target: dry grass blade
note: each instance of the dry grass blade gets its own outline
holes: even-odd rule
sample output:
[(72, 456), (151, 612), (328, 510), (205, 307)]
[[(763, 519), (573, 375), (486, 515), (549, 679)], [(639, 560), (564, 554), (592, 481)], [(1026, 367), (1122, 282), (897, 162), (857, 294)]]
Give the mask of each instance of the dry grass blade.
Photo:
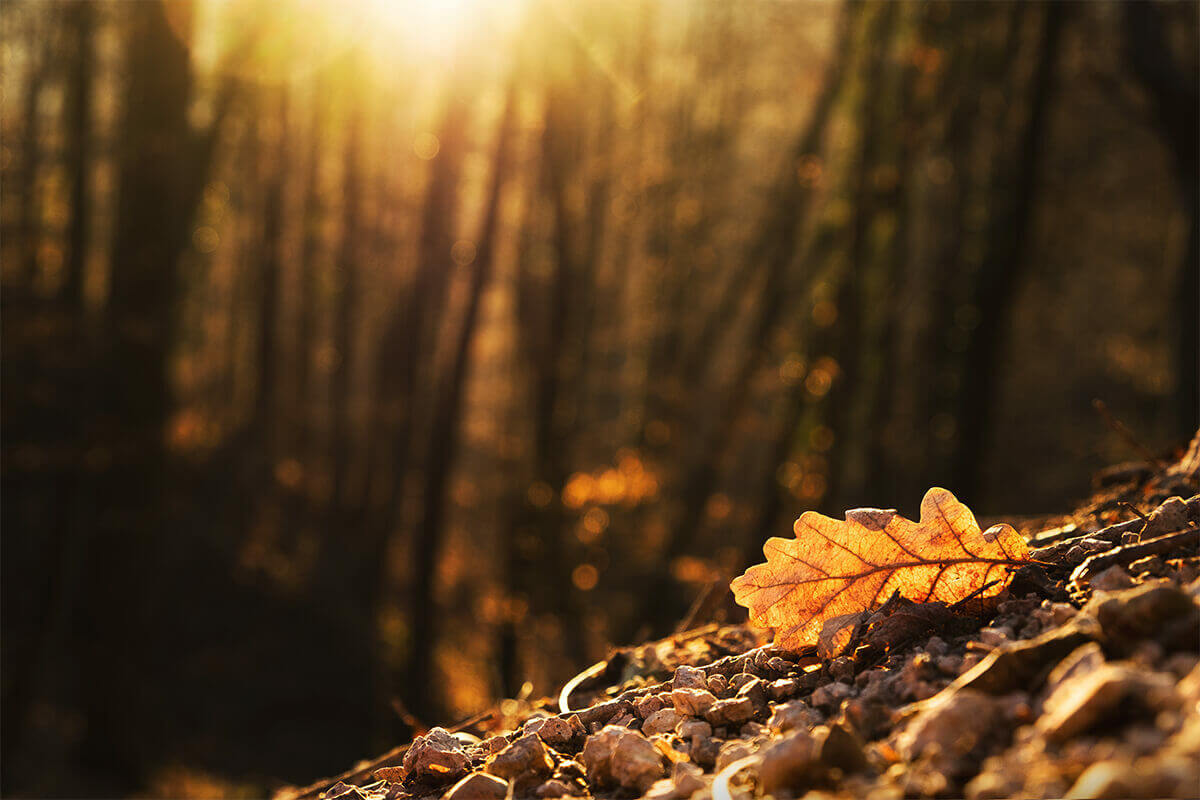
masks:
[(955, 603), (974, 594), (981, 597), (995, 596), (1006, 585), (1009, 568), (1028, 562), (1027, 542), (1010, 525), (997, 525), (982, 532), (971, 511), (944, 488), (931, 488), (924, 497), (919, 523), (907, 520), (893, 510), (861, 509), (848, 511), (844, 522), (808, 511), (796, 521), (794, 539), (770, 538), (763, 547), (768, 562), (753, 567), (731, 583), (737, 602), (749, 609), (754, 623), (776, 629), (775, 644), (788, 650), (818, 643), (826, 655), (836, 653), (846, 644), (863, 613), (896, 592), (911, 601)]

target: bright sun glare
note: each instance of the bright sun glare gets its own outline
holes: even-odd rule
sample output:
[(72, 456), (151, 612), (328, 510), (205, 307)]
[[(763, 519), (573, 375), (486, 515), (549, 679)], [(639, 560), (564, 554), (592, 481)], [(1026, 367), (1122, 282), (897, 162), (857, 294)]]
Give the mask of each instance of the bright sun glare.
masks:
[[(200, 6), (200, 29), (209, 35), (201, 35), (200, 58), (216, 66), (222, 50), (227, 49), (240, 33), (261, 27), (257, 58), (252, 68), (259, 79), (285, 78), (316, 69), (350, 50), (360, 51), (386, 69), (405, 64), (439, 69), (448, 66), (461, 46), (472, 36), (484, 35), (492, 42), (508, 34), (519, 16), (525, 0), (283, 0), (277, 3), (254, 3), (237, 0), (218, 0)], [(264, 26), (262, 15), (270, 15)]]

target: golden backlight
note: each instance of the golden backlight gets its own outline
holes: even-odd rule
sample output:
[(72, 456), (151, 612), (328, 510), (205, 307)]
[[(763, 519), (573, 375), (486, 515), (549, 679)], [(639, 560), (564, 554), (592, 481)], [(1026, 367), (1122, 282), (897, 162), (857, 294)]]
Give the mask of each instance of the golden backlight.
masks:
[[(345, 57), (362, 58), (384, 73), (400, 70), (443, 70), (449, 67), (469, 39), (499, 45), (515, 27), (526, 0), (282, 0), (278, 2), (239, 2), (232, 0), (210, 0), (197, 6), (194, 39), (198, 63), (220, 70), (236, 70), (261, 81), (297, 79)], [(235, 51), (247, 40), (254, 57), (246, 60)]]

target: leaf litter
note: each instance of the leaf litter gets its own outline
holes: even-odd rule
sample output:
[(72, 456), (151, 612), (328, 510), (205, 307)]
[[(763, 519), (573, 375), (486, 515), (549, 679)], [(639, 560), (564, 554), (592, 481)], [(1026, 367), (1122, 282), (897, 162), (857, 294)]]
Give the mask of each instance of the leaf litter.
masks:
[[(775, 539), (763, 549), (769, 560), (733, 583), (757, 623), (776, 629), (773, 644), (759, 625), (705, 626), (681, 635), (618, 650), (564, 689), (561, 696), (496, 708), (463, 724), (455, 734), (440, 728), (334, 779), (279, 791), (275, 800), (385, 800), (526, 797), (668, 798), (797, 797), (809, 798), (1000, 797), (1194, 797), (1200, 782), (1200, 461), (1200, 434), (1180, 463), (1107, 471), (1092, 498), (1073, 513), (980, 530), (972, 514), (945, 490), (930, 490), (917, 523), (880, 510), (851, 511), (844, 522), (806, 513), (794, 540)], [(820, 634), (833, 626), (842, 638), (823, 648)]]

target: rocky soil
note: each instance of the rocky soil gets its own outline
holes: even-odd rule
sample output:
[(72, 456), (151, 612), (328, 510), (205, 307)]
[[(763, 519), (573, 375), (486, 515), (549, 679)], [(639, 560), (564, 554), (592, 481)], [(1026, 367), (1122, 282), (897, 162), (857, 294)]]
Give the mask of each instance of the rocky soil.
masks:
[(1173, 465), (1123, 465), (1099, 475), (1097, 493), (1073, 514), (1021, 523), (1039, 564), (1022, 569), (999, 598), (949, 606), (890, 600), (861, 628), (849, 655), (824, 662), (813, 653), (777, 652), (758, 631), (739, 626), (703, 629), (619, 652), (570, 683), (558, 698), (533, 703), (509, 701), (472, 726), (454, 733), (436, 727), (410, 744), (328, 782), (282, 791), (276, 800), (398, 800), (443, 797), (459, 800), (514, 797), (781, 798), (1030, 797), (1109, 798), (1200, 796), (1200, 435), (1182, 461)]

